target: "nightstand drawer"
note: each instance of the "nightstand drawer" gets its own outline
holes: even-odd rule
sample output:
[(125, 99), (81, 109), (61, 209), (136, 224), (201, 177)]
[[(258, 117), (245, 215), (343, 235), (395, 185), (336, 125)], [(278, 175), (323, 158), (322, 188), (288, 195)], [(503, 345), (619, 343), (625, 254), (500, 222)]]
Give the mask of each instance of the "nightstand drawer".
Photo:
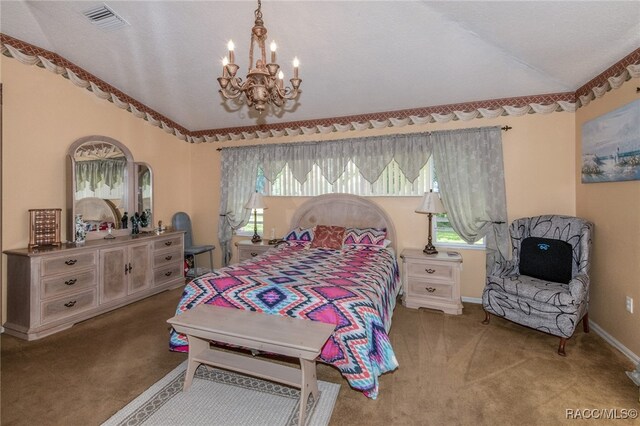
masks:
[(250, 259), (263, 254), (275, 246), (264, 243), (253, 244), (249, 241), (242, 241), (237, 243), (238, 249), (238, 258), (240, 262)]
[(408, 276), (431, 279), (436, 279), (442, 281), (453, 281), (454, 277), (453, 266), (448, 264), (432, 263), (416, 263), (412, 262), (407, 264), (407, 270)]
[(453, 294), (453, 286), (445, 284), (438, 284), (424, 280), (419, 280), (411, 279), (409, 282), (409, 294), (414, 296), (439, 297), (449, 299), (451, 299)]

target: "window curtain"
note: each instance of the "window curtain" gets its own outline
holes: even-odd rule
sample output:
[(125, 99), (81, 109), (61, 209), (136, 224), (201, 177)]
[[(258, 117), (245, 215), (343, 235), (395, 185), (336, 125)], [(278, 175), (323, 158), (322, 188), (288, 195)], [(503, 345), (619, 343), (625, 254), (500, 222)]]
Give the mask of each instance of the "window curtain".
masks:
[(256, 189), (256, 183), (258, 168), (259, 151), (254, 147), (242, 147), (238, 148), (226, 148), (221, 151), (221, 192), (218, 231), (219, 242), (221, 247), (223, 265), (228, 265), (231, 258), (231, 242), (233, 231), (242, 227), (248, 223), (251, 212), (244, 207), (250, 196)]
[(287, 164), (297, 182), (304, 183), (316, 163), (327, 180), (332, 184), (344, 173), (347, 163), (352, 160), (366, 181), (373, 185), (392, 160), (396, 161), (406, 178), (413, 183), (433, 152), (441, 194), (453, 228), (469, 244), (485, 237), (487, 242), (487, 266), (492, 267), (495, 261), (508, 254), (508, 244), (506, 218), (506, 202), (500, 127), (470, 129), (357, 138), (343, 140), (286, 144), (269, 144), (236, 148), (226, 148), (222, 150), (222, 187), (220, 213), (219, 237), (225, 266), (230, 259), (231, 251), (230, 244), (233, 231), (247, 224), (250, 212), (243, 208), (251, 193), (255, 191), (258, 169), (262, 168), (266, 179), (272, 183)]
[(118, 185), (123, 183), (127, 159), (105, 159), (101, 160), (75, 161), (76, 183), (77, 190), (83, 190), (88, 186), (91, 191), (95, 191), (98, 187), (100, 182), (112, 189)]
[(272, 144), (249, 147), (258, 152), (258, 164), (263, 169), (266, 180), (273, 182), (287, 164), (297, 182), (305, 183), (314, 165), (318, 165), (324, 178), (332, 185), (343, 174), (350, 160), (358, 167), (363, 178), (370, 183), (375, 182), (392, 160), (396, 161), (404, 174), (410, 182), (414, 182), (430, 157), (432, 144), (426, 133), (403, 135), (393, 135), (343, 140), (290, 144)]
[(437, 132), (432, 133), (434, 158), (440, 192), (448, 217), (453, 228), (463, 240), (471, 244), (486, 236), (486, 252), (487, 272), (490, 272), (497, 261), (508, 258), (509, 248), (506, 202), (501, 132), (499, 127)]

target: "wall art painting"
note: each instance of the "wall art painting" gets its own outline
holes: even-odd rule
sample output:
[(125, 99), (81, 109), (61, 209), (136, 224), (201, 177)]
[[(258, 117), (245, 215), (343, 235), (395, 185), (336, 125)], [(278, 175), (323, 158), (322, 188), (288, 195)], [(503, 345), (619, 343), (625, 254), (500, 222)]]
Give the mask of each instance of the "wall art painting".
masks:
[(582, 127), (582, 183), (613, 182), (635, 180), (640, 180), (640, 100), (636, 100), (620, 108), (584, 123)]

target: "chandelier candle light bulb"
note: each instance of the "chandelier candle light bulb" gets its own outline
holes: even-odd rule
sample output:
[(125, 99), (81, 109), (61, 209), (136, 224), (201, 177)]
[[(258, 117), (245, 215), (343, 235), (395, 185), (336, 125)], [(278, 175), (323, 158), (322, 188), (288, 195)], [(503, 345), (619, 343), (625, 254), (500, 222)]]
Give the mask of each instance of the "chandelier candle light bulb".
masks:
[(271, 63), (276, 63), (276, 52), (277, 46), (275, 42), (276, 41), (272, 41), (270, 45), (271, 55)]
[(227, 43), (229, 59), (229, 63), (233, 64), (234, 62), (235, 57), (234, 56), (234, 48), (235, 48), (234, 44), (232, 40), (229, 40), (228, 45)]

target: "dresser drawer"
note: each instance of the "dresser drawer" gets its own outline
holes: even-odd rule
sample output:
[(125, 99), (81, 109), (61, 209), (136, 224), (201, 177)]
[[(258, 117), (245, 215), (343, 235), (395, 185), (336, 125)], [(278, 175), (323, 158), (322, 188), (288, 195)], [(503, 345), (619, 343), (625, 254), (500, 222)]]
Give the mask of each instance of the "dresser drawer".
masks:
[(95, 287), (97, 283), (95, 270), (91, 270), (78, 273), (71, 273), (42, 280), (41, 297), (43, 299), (71, 292), (76, 292), (85, 288)]
[(435, 283), (424, 280), (409, 279), (409, 294), (413, 296), (432, 297), (439, 297), (449, 299), (451, 299), (453, 295), (453, 285)]
[(42, 276), (47, 276), (65, 272), (78, 270), (84, 268), (96, 265), (96, 251), (92, 251), (87, 253), (79, 253), (74, 255), (70, 255), (51, 258), (46, 259), (42, 261)]
[(178, 262), (171, 265), (162, 268), (154, 269), (154, 285), (158, 286), (173, 280), (184, 277), (183, 272), (184, 267), (183, 262)]
[(159, 253), (155, 254), (153, 260), (153, 267), (156, 268), (160, 267), (183, 260), (183, 250), (173, 250), (167, 252)]
[(96, 289), (86, 291), (53, 300), (44, 302), (41, 304), (42, 324), (67, 317), (90, 309), (97, 305)]
[(409, 263), (407, 266), (407, 270), (408, 276), (431, 279), (436, 279), (442, 281), (452, 281), (454, 278), (453, 266), (447, 264), (433, 263), (428, 264), (424, 263)]
[(154, 242), (154, 246), (153, 247), (154, 251), (157, 251), (171, 249), (177, 249), (182, 252), (182, 236), (173, 236), (171, 237), (165, 238)]

